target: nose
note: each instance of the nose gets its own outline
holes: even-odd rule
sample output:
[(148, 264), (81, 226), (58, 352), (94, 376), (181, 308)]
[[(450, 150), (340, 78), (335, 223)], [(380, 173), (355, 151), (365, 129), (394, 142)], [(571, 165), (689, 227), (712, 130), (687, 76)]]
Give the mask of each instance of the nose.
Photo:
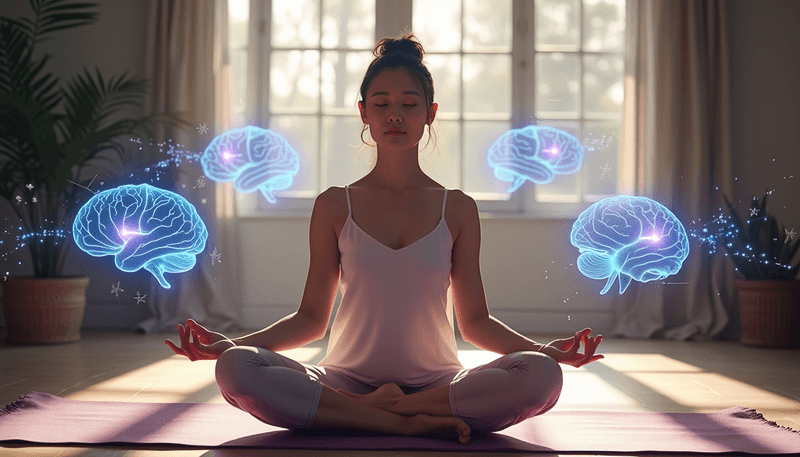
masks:
[(402, 116), (401, 116), (397, 107), (395, 107), (390, 110), (388, 118), (389, 123), (390, 122), (401, 122), (402, 120)]

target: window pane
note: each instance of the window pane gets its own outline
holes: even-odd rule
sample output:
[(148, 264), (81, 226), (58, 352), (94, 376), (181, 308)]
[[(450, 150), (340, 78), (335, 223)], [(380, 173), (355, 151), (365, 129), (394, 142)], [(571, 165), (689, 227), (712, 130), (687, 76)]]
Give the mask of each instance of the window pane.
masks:
[(460, 140), (460, 123), (456, 121), (443, 121), (435, 120), (433, 124), (434, 135), (428, 145), (428, 134), (423, 135), (420, 144), (419, 160), (421, 169), (432, 178), (444, 186), (450, 188), (461, 187), (460, 176), (461, 157)]
[(273, 51), (271, 55), (270, 88), (270, 111), (286, 110), (317, 111), (319, 96), (319, 51)]
[(360, 98), (359, 88), (367, 68), (374, 57), (370, 51), (346, 52), (327, 51), (322, 54), (322, 90), (323, 109), (327, 112), (337, 112), (337, 114), (346, 114), (340, 110), (345, 109), (347, 114), (357, 113), (357, 103)]
[(584, 109), (587, 117), (596, 117), (621, 116), (624, 93), (623, 83), (624, 63), (622, 56), (597, 56), (585, 55), (584, 60), (584, 92), (585, 100)]
[(611, 51), (620, 52), (624, 51), (626, 5), (624, 0), (584, 0), (584, 48), (588, 51)]
[(243, 111), (245, 108), (244, 99), (247, 95), (246, 93), (247, 89), (246, 85), (247, 79), (247, 49), (231, 49), (229, 53), (231, 77), (231, 88), (230, 101), (233, 112)]
[(483, 52), (487, 51), (502, 52), (510, 52), (512, 39), (511, 0), (465, 0), (464, 7), (464, 36), (463, 47), (466, 52)]
[(460, 95), (460, 55), (443, 55), (429, 55), (425, 57), (425, 63), (431, 73), (434, 83), (434, 101), (439, 105), (437, 115), (443, 115), (449, 117), (458, 117), (461, 110)]
[(619, 155), (621, 146), (619, 141), (621, 126), (620, 122), (587, 121), (584, 128), (585, 136), (583, 143), (585, 151), (582, 169), (586, 171), (582, 174), (584, 182), (584, 191), (587, 201), (597, 201), (608, 196), (617, 195), (617, 182), (619, 175)]
[(247, 46), (249, 29), (249, 0), (229, 0), (228, 5), (228, 45), (231, 50)]
[[(332, 185), (344, 185), (357, 180), (369, 172), (371, 167), (366, 160), (369, 156), (366, 146), (359, 156), (359, 148), (362, 144), (359, 136), (362, 124), (358, 116), (323, 116), (322, 124), (321, 159), (325, 173), (319, 191), (325, 190)], [(355, 161), (358, 154), (358, 161)]]
[(323, 0), (322, 47), (327, 48), (345, 47), (354, 48), (370, 48), (374, 45), (375, 23), (375, 0)]
[(446, 52), (459, 51), (461, 47), (461, 0), (413, 0), (412, 13), (413, 32), (420, 40), (426, 52)]
[(464, 121), (464, 144), (465, 164), (463, 189), (467, 189), (472, 193), (503, 194), (507, 199), (506, 191), (510, 186), (509, 182), (501, 181), (494, 176), (494, 169), (490, 167), (487, 158), (489, 148), (493, 142), (511, 127), (510, 122), (478, 121)]
[(299, 155), (300, 163), (299, 173), (294, 178), (291, 186), (284, 191), (274, 192), (279, 198), (298, 197), (298, 192), (317, 191), (319, 154), (318, 147), (318, 118), (314, 116), (274, 115), (270, 118), (269, 128), (284, 137), (289, 142)]
[(319, 0), (272, 0), (272, 8), (271, 47), (310, 47), (317, 48), (319, 44)]
[[(581, 169), (571, 174), (556, 174), (552, 182), (545, 184), (537, 184), (535, 188), (536, 200), (540, 202), (581, 202), (581, 191), (579, 184), (582, 175), (587, 173), (592, 174), (597, 172), (593, 169), (587, 171), (585, 162), (586, 158), (585, 152)], [(564, 131), (572, 135), (584, 144), (581, 134), (580, 124), (575, 121), (545, 121), (537, 125), (544, 125)]]
[(501, 55), (465, 55), (463, 72), (464, 84), (464, 111), (471, 114), (480, 113), (509, 113), (510, 118), (511, 104), (511, 55), (503, 54)]
[(558, 118), (565, 117), (578, 118), (580, 111), (580, 74), (579, 57), (575, 55), (569, 55), (561, 53), (536, 53), (536, 107), (537, 117), (548, 118)]
[(543, 50), (560, 51), (579, 51), (580, 11), (580, 0), (535, 0), (535, 47), (537, 51)]

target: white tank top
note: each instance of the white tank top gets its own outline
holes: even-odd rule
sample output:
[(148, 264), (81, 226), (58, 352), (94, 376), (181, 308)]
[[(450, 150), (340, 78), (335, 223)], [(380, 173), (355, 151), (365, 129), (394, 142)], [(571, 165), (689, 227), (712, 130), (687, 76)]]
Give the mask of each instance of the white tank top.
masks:
[(348, 185), (346, 191), (349, 214), (338, 241), (341, 262), (340, 277), (342, 300), (333, 323), (326, 356), (318, 365), (338, 368), (359, 381), (375, 386), (392, 383), (405, 386), (418, 387), (429, 383), (446, 374), (463, 368), (457, 356), (452, 304), (448, 304), (447, 293), (450, 284), (451, 260), (453, 239), (444, 218), (447, 193), (445, 188), (441, 220), (434, 230), (412, 244), (396, 250), (384, 245), (362, 230), (353, 219)]

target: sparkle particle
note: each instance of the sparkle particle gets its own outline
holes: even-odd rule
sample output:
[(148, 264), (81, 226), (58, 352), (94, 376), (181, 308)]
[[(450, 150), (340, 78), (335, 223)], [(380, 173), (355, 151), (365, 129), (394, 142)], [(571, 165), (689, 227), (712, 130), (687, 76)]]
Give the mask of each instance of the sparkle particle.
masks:
[(750, 216), (753, 217), (753, 216), (757, 216), (759, 211), (761, 211), (757, 208), (751, 208), (750, 211)]
[(200, 134), (205, 134), (209, 131), (208, 130), (205, 123), (201, 124), (197, 128)]
[(785, 242), (788, 242), (789, 240), (793, 240), (796, 235), (795, 229), (793, 228), (792, 227), (791, 231), (785, 229), (786, 235), (787, 238), (786, 238)]
[(607, 175), (610, 176), (611, 167), (610, 166), (608, 162), (603, 166), (599, 168), (603, 171), (601, 175), (601, 179)]
[(114, 293), (118, 298), (118, 293), (125, 290), (120, 288), (120, 282), (119, 280), (116, 286), (112, 283), (111, 285), (112, 287), (111, 293)]
[(207, 199), (206, 198), (202, 198), (201, 201), (204, 205), (205, 204), (207, 203)]
[(212, 258), (212, 265), (214, 265), (214, 262), (215, 260), (221, 262), (220, 257), (221, 259), (221, 253), (217, 252), (216, 246), (214, 250), (210, 255)]
[(15, 198), (17, 202), (17, 203), (21, 203), (22, 201), (22, 197), (18, 195)]
[(34, 186), (32, 186), (34, 185), (30, 183), (25, 186), (30, 190), (32, 190)]
[(137, 304), (144, 302), (144, 298), (147, 296), (145, 295), (142, 296), (139, 291), (137, 291), (137, 295), (133, 298), (137, 300)]
[(192, 188), (194, 189), (198, 187), (203, 188), (204, 188), (206, 183), (205, 182), (204, 176), (202, 176), (196, 180), (196, 186)]
[(33, 203), (37, 203), (38, 201), (37, 197), (35, 195), (33, 198), (32, 196), (32, 201)]

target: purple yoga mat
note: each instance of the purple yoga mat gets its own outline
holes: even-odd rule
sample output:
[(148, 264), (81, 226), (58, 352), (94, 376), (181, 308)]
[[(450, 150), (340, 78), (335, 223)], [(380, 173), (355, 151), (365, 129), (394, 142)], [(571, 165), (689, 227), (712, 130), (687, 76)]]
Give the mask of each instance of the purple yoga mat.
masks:
[(473, 433), (471, 442), (465, 444), (444, 439), (409, 437), (328, 430), (310, 430), (294, 431), (268, 425), (229, 405), (216, 403), (162, 403), (83, 401), (65, 399), (46, 393), (32, 392), (0, 410), (0, 441), (21, 440), (36, 443), (85, 444), (120, 443), (185, 445), (207, 448), (220, 446), (293, 449), (378, 450), (576, 452), (667, 452), (781, 454), (800, 452), (800, 432), (769, 422), (753, 409), (735, 407), (709, 414), (679, 413), (578, 411), (552, 411), (495, 433)]

